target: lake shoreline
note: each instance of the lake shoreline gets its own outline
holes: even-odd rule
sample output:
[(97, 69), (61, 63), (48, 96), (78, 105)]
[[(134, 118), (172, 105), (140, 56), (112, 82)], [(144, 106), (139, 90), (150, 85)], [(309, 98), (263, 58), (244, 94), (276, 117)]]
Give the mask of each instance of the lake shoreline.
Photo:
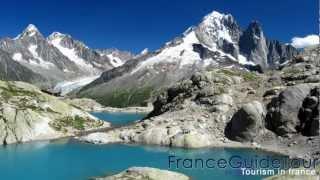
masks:
[(198, 148), (182, 147), (165, 146), (161, 145), (153, 144), (133, 143), (116, 142), (104, 144), (96, 143), (94, 143), (87, 141), (79, 139), (82, 137), (77, 137), (77, 136), (73, 138), (78, 141), (78, 142), (91, 144), (100, 145), (118, 144), (123, 145), (147, 146), (154, 147), (158, 147), (175, 148), (179, 148), (187, 150), (189, 149), (192, 150), (192, 149), (197, 150), (216, 149), (222, 149), (226, 148), (235, 149), (246, 149), (259, 151), (263, 152), (272, 153), (277, 155), (286, 156), (292, 158), (306, 159), (302, 157), (297, 156), (290, 153), (285, 152), (281, 150), (277, 150), (272, 148), (266, 147), (258, 147), (254, 145), (246, 144), (240, 144), (234, 145), (236, 144), (220, 145), (216, 146), (212, 145), (213, 146), (207, 146)]
[[(267, 148), (255, 147), (257, 146), (246, 144), (239, 145), (235, 145), (215, 146), (209, 146), (198, 148), (175, 147), (174, 147), (152, 144), (132, 143), (123, 143), (115, 142), (117, 143), (99, 144), (84, 141), (79, 139), (80, 136), (70, 135), (70, 136), (48, 139), (40, 139), (36, 140), (10, 144), (6, 145), (2, 145), (2, 148), (5, 148), (7, 146), (28, 144), (46, 142), (53, 143), (61, 141), (72, 141), (81, 144), (90, 144), (99, 146), (108, 145), (116, 145), (137, 146), (143, 146), (153, 148), (171, 148), (175, 149), (192, 150), (201, 150), (222, 149), (240, 149), (258, 151), (275, 154), (276, 155), (286, 156), (290, 156), (291, 155), (280, 151), (274, 150)], [(292, 157), (295, 158), (300, 158), (298, 157)]]
[[(56, 144), (69, 144), (72, 146), (77, 143), (80, 146), (87, 146), (84, 144), (93, 144), (88, 147), (94, 147), (99, 149), (101, 145), (101, 148), (117, 146), (122, 145), (133, 147), (140, 148), (140, 147), (149, 149), (149, 148), (153, 149), (162, 148), (172, 151), (178, 150), (180, 149), (184, 151), (185, 150), (195, 151), (200, 150), (221, 151), (230, 149), (231, 150), (238, 150), (246, 152), (254, 152), (258, 154), (262, 153), (263, 154), (267, 154), (284, 157), (295, 158), (303, 158), (294, 155), (294, 154), (285, 151), (285, 149), (275, 149), (275, 147), (270, 146), (260, 145), (256, 143), (243, 143), (232, 141), (228, 141), (223, 144), (219, 143), (215, 145), (204, 147), (194, 148), (170, 146), (159, 145), (155, 144), (131, 143), (120, 142), (104, 144), (99, 144), (92, 143), (81, 140), (81, 136), (75, 135), (71, 135), (57, 138), (47, 139), (32, 141), (16, 144), (17, 146), (30, 143), (30, 146), (35, 146), (36, 147), (38, 143), (44, 142), (44, 143), (48, 142), (49, 146)], [(113, 127), (111, 122), (111, 128), (117, 129), (122, 127)], [(153, 167), (155, 166), (149, 165), (147, 167)], [(129, 125), (135, 125), (134, 124), (127, 124)], [(33, 142), (36, 145), (32, 145)], [(107, 130), (102, 132), (109, 131)], [(70, 145), (65, 145), (68, 146)]]
[[(181, 168), (177, 169), (168, 167), (168, 157), (174, 154), (180, 158), (199, 158), (205, 160), (222, 158), (229, 159), (233, 156), (237, 155), (248, 158), (256, 158), (260, 159), (269, 157), (276, 158), (286, 158), (272, 153), (249, 150), (242, 150), (231, 148), (213, 148), (191, 149), (185, 150), (185, 148), (172, 148), (160, 146), (131, 144), (117, 144), (97, 145), (80, 142), (72, 138), (64, 138), (64, 139), (40, 142), (42, 141), (10, 146), (4, 148), (0, 148), (0, 157), (4, 160), (0, 164), (0, 168), (10, 173), (4, 175), (8, 179), (19, 176), (24, 170), (22, 162), (27, 160), (30, 166), (39, 166), (35, 173), (24, 175), (25, 178), (36, 177), (40, 177), (46, 173), (50, 180), (59, 176), (61, 180), (68, 179), (84, 179), (94, 177), (110, 176), (122, 172), (131, 167), (149, 167), (181, 173), (186, 175), (194, 179), (210, 179), (215, 176), (220, 177), (225, 175), (224, 170), (222, 173), (218, 168), (208, 170), (201, 168), (187, 169)], [(75, 171), (70, 172), (64, 167), (57, 169), (57, 171), (47, 171), (47, 168), (51, 168), (52, 163), (54, 167), (62, 162), (70, 162)], [(12, 160), (18, 165), (12, 167), (5, 165)], [(19, 156), (14, 156), (14, 159), (10, 156), (5, 155), (11, 152), (14, 153), (19, 153)], [(128, 153), (134, 157), (130, 158), (123, 155)], [(48, 153), (53, 153), (56, 155), (48, 157)], [(227, 176), (232, 179), (233, 175), (229, 173)], [(29, 157), (32, 157), (33, 162), (29, 162)], [(45, 164), (50, 163), (46, 166), (38, 161), (43, 163), (43, 159)], [(84, 168), (88, 171), (78, 171)], [(255, 177), (254, 180), (260, 179), (259, 177)], [(18, 172), (16, 175), (10, 172)], [(204, 171), (210, 174), (202, 173)], [(111, 167), (109, 163), (113, 163)], [(75, 164), (71, 162), (77, 162)]]
[[(216, 145), (212, 145), (192, 148), (193, 147), (186, 147), (170, 146), (154, 144), (155, 146), (168, 147), (188, 149), (195, 149), (218, 148), (241, 148), (256, 150), (273, 153), (280, 155), (287, 156), (294, 158), (308, 159), (308, 158), (300, 156), (298, 154), (291, 151), (288, 151), (288, 148), (285, 148), (281, 147), (281, 148), (270, 145), (259, 144), (255, 143), (244, 143), (233, 141), (227, 141), (229, 142), (221, 143), (217, 143)], [(78, 135), (81, 134), (90, 134), (98, 132), (100, 132), (98, 128), (96, 132), (95, 130), (96, 129), (91, 129), (85, 131), (79, 132), (75, 134), (69, 134), (57, 137), (47, 138), (28, 141), (23, 142), (19, 143), (13, 143), (16, 144), (22, 144), (35, 142), (48, 141), (52, 142), (55, 141), (63, 139), (72, 139), (85, 143), (98, 144), (99, 146), (99, 143), (95, 143), (81, 139), (84, 135)], [(136, 109), (145, 110), (148, 108), (142, 107), (136, 107), (134, 108), (106, 108), (107, 111), (94, 111), (97, 113), (101, 113), (105, 112), (114, 113), (118, 112), (121, 113), (137, 113), (146, 112), (144, 111), (135, 112), (132, 110)], [(120, 129), (126, 126), (115, 126), (111, 123), (111, 125), (109, 130), (105, 130), (105, 128), (101, 128), (101, 133), (107, 132), (107, 131)], [(113, 143), (111, 142), (106, 144), (129, 144), (138, 145), (151, 145), (153, 144), (139, 143), (117, 142)], [(134, 123), (130, 123), (126, 125), (130, 126), (134, 125)], [(12, 144), (7, 144), (10, 145)]]
[[(137, 144), (148, 145), (152, 144), (157, 145), (168, 147), (181, 147), (187, 149), (217, 148), (249, 148), (255, 150), (260, 150), (275, 153), (293, 158), (299, 158), (308, 160), (315, 157), (312, 152), (316, 151), (317, 147), (306, 146), (312, 144), (316, 145), (320, 138), (318, 137), (311, 138), (307, 137), (297, 136), (286, 138), (274, 136), (273, 138), (265, 138), (260, 141), (248, 142), (241, 142), (233, 141), (225, 137), (221, 139), (215, 139), (211, 140), (206, 143), (195, 144), (194, 146), (190, 146), (190, 144), (179, 144), (161, 143), (165, 141), (143, 141), (138, 138), (134, 139), (130, 139), (132, 134), (141, 134), (153, 132), (158, 133), (156, 129), (153, 131), (149, 131), (143, 128), (147, 122), (145, 120), (130, 124), (122, 127), (118, 127), (106, 132), (95, 133), (85, 136), (77, 137), (77, 139), (90, 143), (97, 144), (110, 144), (114, 143), (131, 144)], [(195, 143), (199, 143), (201, 139), (196, 139), (199, 137), (195, 133)], [(146, 137), (155, 138), (157, 134), (150, 134)], [(174, 115), (170, 114), (167, 119), (164, 117), (164, 122)], [(160, 127), (156, 123), (151, 127)], [(150, 122), (156, 122), (154, 118)], [(161, 134), (159, 134), (159, 138), (161, 139)], [(165, 124), (164, 126), (170, 127)], [(190, 135), (192, 139), (193, 135)], [(314, 150), (310, 150), (311, 147)]]

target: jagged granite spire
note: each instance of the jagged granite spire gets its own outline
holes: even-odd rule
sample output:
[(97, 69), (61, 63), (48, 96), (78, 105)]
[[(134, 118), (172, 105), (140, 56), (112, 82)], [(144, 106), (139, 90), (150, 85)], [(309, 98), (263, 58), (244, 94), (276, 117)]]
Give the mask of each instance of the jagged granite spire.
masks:
[(252, 21), (249, 25), (247, 29), (245, 30), (240, 38), (239, 44), (240, 46), (240, 52), (246, 56), (248, 60), (254, 62), (254, 63), (259, 65), (263, 68), (267, 68), (268, 64), (267, 63), (268, 49), (266, 39), (265, 37), (260, 23), (256, 21)]
[(243, 33), (240, 38), (239, 44), (240, 48), (240, 53), (246, 56), (248, 60), (253, 62), (258, 65), (260, 65), (262, 69), (271, 68), (275, 68), (286, 61), (291, 59), (299, 53), (295, 48), (290, 45), (283, 44), (278, 41), (274, 40), (268, 40), (265, 36), (261, 24), (257, 21), (253, 21)]

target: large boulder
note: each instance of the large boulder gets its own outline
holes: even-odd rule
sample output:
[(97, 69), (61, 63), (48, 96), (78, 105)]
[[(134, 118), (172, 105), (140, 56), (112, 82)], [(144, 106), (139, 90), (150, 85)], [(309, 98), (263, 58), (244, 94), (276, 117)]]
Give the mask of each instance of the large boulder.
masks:
[(228, 124), (226, 130), (226, 136), (231, 139), (239, 141), (253, 141), (258, 134), (261, 133), (264, 128), (264, 120), (266, 115), (266, 111), (265, 110), (264, 105), (257, 101), (253, 101), (253, 102), (243, 105), (241, 109), (235, 113), (231, 120)]
[(98, 178), (94, 178), (92, 179), (99, 180), (190, 180), (190, 178), (180, 173), (157, 169), (156, 168), (142, 167), (132, 167), (118, 174), (111, 176)]
[(280, 93), (278, 97), (273, 98), (271, 102), (267, 107), (268, 111), (266, 120), (266, 124), (267, 128), (279, 135), (284, 136), (292, 134), (299, 132), (298, 127), (300, 127), (300, 120), (298, 116), (301, 107), (305, 98), (309, 95), (310, 91), (314, 85), (308, 84), (300, 84), (295, 86), (290, 87)]

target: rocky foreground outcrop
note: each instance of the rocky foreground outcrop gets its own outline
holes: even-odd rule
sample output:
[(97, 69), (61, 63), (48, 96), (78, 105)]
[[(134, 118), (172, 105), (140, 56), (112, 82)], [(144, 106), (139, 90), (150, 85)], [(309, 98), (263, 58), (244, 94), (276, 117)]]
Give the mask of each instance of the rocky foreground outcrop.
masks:
[(190, 178), (182, 174), (165, 170), (155, 169), (157, 168), (139, 167), (132, 167), (118, 174), (112, 176), (96, 178), (92, 178), (92, 179), (97, 180), (190, 180)]
[(10, 82), (0, 81), (0, 145), (25, 142), (35, 140), (51, 139), (75, 135), (76, 132), (103, 127), (109, 127), (108, 123), (98, 120), (94, 117), (80, 109), (63, 102), (55, 97), (42, 93), (36, 86), (21, 82)]
[(320, 65), (313, 62), (295, 60), (285, 65), (281, 69), (260, 74), (235, 68), (215, 69), (201, 73), (196, 73), (189, 79), (182, 80), (159, 95), (154, 102), (154, 110), (143, 120), (131, 125), (106, 132), (91, 134), (80, 139), (85, 141), (97, 143), (137, 143), (192, 148), (197, 148), (211, 146), (230, 146), (234, 147), (241, 146), (257, 147), (296, 156), (307, 158), (320, 156), (319, 115), (319, 92), (320, 82), (315, 80), (319, 74)]

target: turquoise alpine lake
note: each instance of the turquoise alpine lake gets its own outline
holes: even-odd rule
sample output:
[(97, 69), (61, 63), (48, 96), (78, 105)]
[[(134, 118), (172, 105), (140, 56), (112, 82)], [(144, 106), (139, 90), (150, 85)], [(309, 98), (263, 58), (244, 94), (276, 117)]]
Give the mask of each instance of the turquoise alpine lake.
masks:
[[(275, 154), (247, 149), (221, 148), (195, 149), (189, 149), (173, 148), (153, 146), (112, 144), (106, 145), (98, 145), (82, 143), (72, 139), (61, 139), (53, 141), (41, 141), (0, 147), (0, 167), (1, 179), (19, 180), (23, 179), (30, 180), (85, 180), (91, 177), (115, 174), (128, 168), (133, 166), (148, 167), (152, 167), (174, 171), (181, 172), (191, 177), (196, 180), (210, 180), (214, 179), (233, 180), (244, 179), (255, 180), (262, 179), (262, 176), (243, 176), (240, 169), (230, 167), (229, 165), (224, 168), (210, 167), (214, 164), (213, 160), (224, 159), (228, 161), (234, 157), (258, 160), (271, 158), (271, 160), (285, 158)], [(198, 168), (188, 168), (191, 161), (185, 161), (184, 165), (180, 162), (175, 161), (180, 158), (186, 160), (202, 160), (206, 161), (210, 160), (210, 166), (205, 166), (201, 167), (198, 163)]]
[(102, 120), (110, 122), (112, 125), (113, 126), (120, 126), (135, 122), (136, 121), (141, 119), (145, 117), (146, 115), (147, 114), (139, 113), (133, 113), (115, 112), (106, 113), (100, 112), (91, 112), (91, 114)]

